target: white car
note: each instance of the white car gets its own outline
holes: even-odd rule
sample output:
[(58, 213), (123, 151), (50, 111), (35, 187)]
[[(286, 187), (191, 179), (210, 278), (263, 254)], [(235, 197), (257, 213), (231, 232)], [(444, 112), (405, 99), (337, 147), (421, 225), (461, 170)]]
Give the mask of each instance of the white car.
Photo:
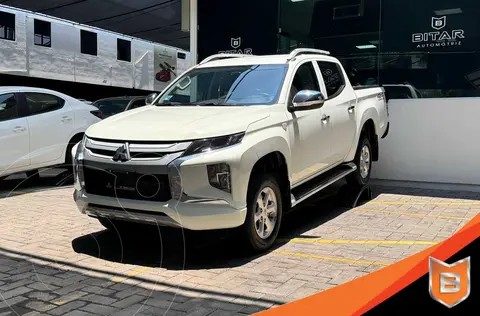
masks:
[(26, 172), (29, 177), (34, 177), (38, 175), (37, 170), (41, 168), (67, 164), (71, 166), (72, 159), (70, 155), (72, 146), (81, 140), (87, 128), (91, 125), (101, 120), (101, 112), (95, 107), (61, 93), (46, 89), (27, 87), (9, 87), (5, 86), (0, 88), (0, 179), (15, 173)]
[(136, 222), (175, 226), (193, 230), (208, 230), (240, 227), (246, 242), (253, 250), (263, 251), (273, 245), (279, 230), (283, 214), (294, 206), (345, 176), (351, 185), (362, 186), (369, 181), (372, 162), (378, 160), (379, 138), (387, 136), (389, 124), (386, 100), (382, 87), (352, 87), (340, 62), (325, 51), (298, 48), (288, 55), (255, 56), (249, 55), (213, 55), (189, 70), (173, 82), (149, 105), (108, 118), (88, 129), (81, 143), (74, 148), (75, 200), (81, 212), (97, 219), (106, 227), (112, 229), (129, 229), (127, 223)]

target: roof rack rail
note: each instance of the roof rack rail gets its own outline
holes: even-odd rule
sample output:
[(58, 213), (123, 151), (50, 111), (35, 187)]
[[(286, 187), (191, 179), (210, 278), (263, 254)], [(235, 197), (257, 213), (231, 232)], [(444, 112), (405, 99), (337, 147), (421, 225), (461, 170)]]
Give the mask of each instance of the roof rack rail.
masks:
[(236, 58), (253, 56), (255, 55), (247, 54), (241, 54), (225, 53), (221, 53), (219, 54), (215, 54), (208, 57), (202, 60), (199, 64), (203, 64), (214, 60), (230, 58)]
[(330, 55), (330, 52), (325, 50), (314, 49), (308, 48), (296, 48), (298, 49), (294, 49), (289, 55), (287, 59), (289, 61), (300, 55), (305, 54), (315, 54), (326, 55)]

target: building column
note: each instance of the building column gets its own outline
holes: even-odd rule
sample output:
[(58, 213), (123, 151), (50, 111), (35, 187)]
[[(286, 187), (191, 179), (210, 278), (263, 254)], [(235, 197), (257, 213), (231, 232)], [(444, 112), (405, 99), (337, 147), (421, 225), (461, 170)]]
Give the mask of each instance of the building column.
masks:
[(198, 12), (197, 8), (198, 0), (190, 0), (190, 15), (189, 13), (190, 21), (189, 25), (190, 27), (190, 49), (192, 61), (193, 65), (197, 64), (198, 54), (198, 21), (197, 16), (198, 18)]

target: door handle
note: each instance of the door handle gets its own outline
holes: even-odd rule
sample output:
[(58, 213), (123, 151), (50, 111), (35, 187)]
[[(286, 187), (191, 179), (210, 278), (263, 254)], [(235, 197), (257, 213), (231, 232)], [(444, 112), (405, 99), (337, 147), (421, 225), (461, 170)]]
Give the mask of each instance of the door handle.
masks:
[(328, 116), (324, 114), (323, 115), (321, 121), (324, 123), (328, 122), (330, 117), (331, 116)]
[(17, 126), (13, 128), (13, 132), (17, 133), (22, 132), (26, 130), (26, 128), (21, 126)]
[(355, 109), (355, 107), (356, 106), (352, 105), (348, 107), (348, 111), (349, 113), (353, 113)]
[(72, 120), (73, 119), (67, 116), (63, 116), (65, 117), (62, 117), (62, 122), (68, 122)]

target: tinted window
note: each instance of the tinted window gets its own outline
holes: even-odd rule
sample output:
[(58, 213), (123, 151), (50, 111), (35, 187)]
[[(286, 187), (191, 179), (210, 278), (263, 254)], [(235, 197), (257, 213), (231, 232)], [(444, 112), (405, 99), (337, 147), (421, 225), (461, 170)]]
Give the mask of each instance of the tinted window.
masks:
[[(329, 51), (340, 60), (350, 81), (353, 86), (386, 85), (402, 85), (407, 83), (421, 93), (421, 98), (464, 97), (480, 97), (480, 1), (468, 0), (387, 0), (349, 0), (303, 1), (280, 0), (279, 27), (283, 33), (279, 34), (278, 52), (287, 53), (296, 48), (303, 47), (317, 48)], [(298, 16), (302, 16), (302, 21), (298, 21)], [(218, 18), (210, 15), (209, 19)]]
[(106, 117), (114, 115), (124, 111), (129, 103), (130, 103), (130, 99), (105, 99), (103, 100), (99, 100), (93, 103), (93, 105), (97, 107), (102, 113), (104, 118), (105, 117)]
[(384, 86), (385, 91), (388, 98), (389, 99), (408, 99), (413, 98), (413, 96), (409, 87), (403, 86)]
[(15, 14), (0, 11), (0, 39), (12, 40), (13, 42), (15, 39)]
[(4, 95), (0, 95), (0, 121), (5, 121), (17, 118), (18, 116), (18, 109), (16, 99), (14, 94), (2, 94)]
[(344, 79), (340, 69), (338, 65), (334, 63), (328, 62), (317, 62), (321, 72), (325, 85), (327, 93), (327, 97), (329, 98), (336, 95), (344, 86)]
[[(171, 105), (181, 104), (210, 105), (251, 105), (272, 104), (276, 102), (284, 79), (287, 67), (286, 65), (248, 65), (244, 66), (239, 66), (208, 68), (203, 68), (192, 70), (173, 86), (163, 94), (158, 103), (167, 103)], [(196, 89), (189, 89), (194, 86)], [(196, 90), (196, 94), (191, 93)]]
[(130, 62), (131, 60), (131, 43), (130, 41), (121, 39), (117, 39), (117, 59), (120, 60)]
[(147, 105), (145, 103), (145, 99), (139, 99), (135, 101), (131, 104), (129, 109), (133, 109)]
[(96, 33), (84, 30), (81, 30), (81, 53), (86, 54), (93, 55), (97, 56), (97, 35)]
[(35, 19), (34, 22), (34, 43), (35, 45), (47, 47), (51, 47), (51, 23), (49, 22)]
[(53, 95), (41, 93), (37, 93), (27, 92), (25, 95), (30, 115), (34, 115), (53, 111), (57, 110), (63, 107), (65, 101)]
[(316, 73), (312, 63), (310, 62), (306, 62), (299, 67), (294, 77), (290, 91), (290, 101), (292, 100), (296, 93), (302, 90), (311, 90), (320, 91), (320, 89)]

